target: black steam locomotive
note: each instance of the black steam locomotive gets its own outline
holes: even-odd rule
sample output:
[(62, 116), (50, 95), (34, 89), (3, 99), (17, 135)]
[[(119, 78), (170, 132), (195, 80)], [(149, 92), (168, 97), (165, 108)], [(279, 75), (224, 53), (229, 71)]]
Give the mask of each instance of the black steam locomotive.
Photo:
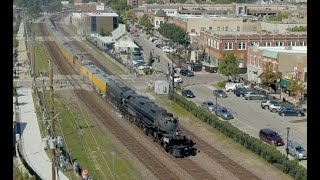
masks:
[(158, 106), (151, 100), (147, 97), (138, 94), (133, 90), (118, 80), (110, 77), (109, 81), (107, 83), (107, 87), (108, 89), (105, 97), (109, 100), (118, 108), (125, 118), (134, 123), (144, 131), (146, 135), (153, 137), (153, 140), (163, 146), (164, 150), (174, 156), (174, 157), (179, 158), (196, 155), (197, 149), (194, 147), (195, 143), (191, 139), (186, 137), (181, 134), (181, 131), (178, 127), (178, 121), (177, 117), (174, 117), (173, 114), (169, 113), (163, 108)]

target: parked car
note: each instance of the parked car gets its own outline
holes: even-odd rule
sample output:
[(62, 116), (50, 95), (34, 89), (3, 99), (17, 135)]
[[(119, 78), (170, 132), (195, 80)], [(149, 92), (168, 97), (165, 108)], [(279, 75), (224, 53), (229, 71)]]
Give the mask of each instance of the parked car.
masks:
[(136, 68), (139, 70), (150, 69), (151, 67), (144, 64), (140, 65)]
[(223, 90), (219, 89), (218, 90), (214, 90), (213, 93), (214, 96), (221, 98), (227, 98), (227, 95)]
[[(175, 73), (173, 76), (174, 76), (174, 83), (182, 83), (183, 81), (179, 75)], [(170, 80), (172, 81), (172, 76), (170, 76)]]
[(307, 151), (299, 144), (291, 140), (289, 140), (288, 143), (288, 153), (292, 155), (295, 159), (302, 160), (306, 160), (307, 158)]
[(298, 116), (300, 117), (304, 115), (304, 113), (295, 109), (291, 107), (283, 107), (285, 108), (281, 108), (278, 113), (279, 115), (283, 117), (288, 116)]
[(235, 91), (234, 89), (234, 94), (238, 97), (242, 96), (243, 98), (245, 94), (247, 94), (245, 93), (249, 91), (247, 88), (243, 87), (236, 87)]
[(158, 48), (161, 48), (161, 50), (164, 45), (162, 44), (156, 44), (157, 49)]
[(266, 96), (252, 91), (248, 92), (244, 95), (245, 100), (262, 100), (266, 98)]
[(227, 83), (226, 82), (225, 89), (227, 92), (232, 91), (234, 91), (236, 88), (237, 87), (240, 85), (240, 86), (245, 84), (243, 83)]
[(269, 108), (270, 112), (274, 112), (275, 113), (279, 111), (283, 106), (282, 104), (278, 102), (279, 103), (273, 103), (269, 105)]
[(270, 109), (270, 105), (273, 104), (281, 104), (276, 100), (262, 100), (261, 103), (261, 108), (264, 109)]
[(182, 91), (182, 95), (185, 97), (190, 98), (194, 98), (195, 96), (191, 90), (187, 89), (186, 89)]
[(216, 115), (219, 117), (223, 118), (225, 120), (229, 120), (234, 118), (232, 114), (225, 108), (221, 107), (219, 107), (218, 109), (217, 107)]
[(142, 56), (141, 52), (139, 51), (134, 51), (130, 53), (132, 54), (130, 55), (135, 56)]
[(189, 76), (187, 77), (194, 76), (194, 74), (191, 70), (187, 69), (181, 69), (180, 71), (180, 75), (185, 76)]
[(168, 53), (176, 53), (177, 51), (177, 49), (172, 48), (168, 46), (163, 46), (162, 48), (163, 52)]
[(285, 145), (284, 144), (283, 140), (278, 133), (271, 129), (265, 128), (267, 129), (261, 129), (259, 132), (259, 136), (260, 140), (261, 140), (272, 145), (279, 146)]
[(201, 103), (201, 107), (206, 109), (210, 111), (215, 111), (216, 105), (216, 104), (211, 101), (205, 101)]

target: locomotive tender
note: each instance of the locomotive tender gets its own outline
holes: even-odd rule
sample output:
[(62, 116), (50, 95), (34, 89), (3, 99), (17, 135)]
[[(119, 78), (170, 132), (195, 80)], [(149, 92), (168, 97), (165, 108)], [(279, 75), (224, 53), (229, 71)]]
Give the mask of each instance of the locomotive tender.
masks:
[(109, 75), (105, 73), (96, 66), (92, 65), (91, 61), (87, 59), (81, 54), (77, 54), (70, 44), (68, 44), (64, 37), (57, 31), (51, 20), (47, 20), (47, 26), (51, 34), (53, 34), (55, 41), (62, 52), (67, 61), (75, 67), (85, 79), (89, 81), (97, 92), (110, 102), (123, 114), (126, 119), (135, 124), (143, 130), (145, 134), (151, 136), (155, 142), (159, 143), (165, 150), (167, 152), (178, 158), (186, 157), (192, 155), (196, 155), (197, 151), (195, 144), (191, 139), (181, 134), (181, 130), (179, 128), (178, 118), (174, 116), (163, 108), (158, 106), (151, 100), (148, 97), (137, 94), (136, 92), (126, 85), (118, 78), (112, 75)]

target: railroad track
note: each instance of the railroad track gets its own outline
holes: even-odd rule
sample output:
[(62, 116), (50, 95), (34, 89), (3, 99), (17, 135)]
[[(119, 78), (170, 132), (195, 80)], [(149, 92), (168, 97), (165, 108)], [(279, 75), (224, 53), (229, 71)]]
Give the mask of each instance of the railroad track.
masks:
[[(77, 88), (81, 89), (83, 88), (81, 84), (82, 83), (79, 83), (77, 79), (73, 77), (73, 75), (80, 75), (80, 73), (75, 70), (66, 60), (54, 41), (44, 41), (45, 49), (50, 55), (52, 58), (52, 60), (56, 66), (59, 72), (63, 75), (73, 88)], [(42, 35), (46, 36), (50, 36), (50, 35), (46, 26), (46, 24), (42, 23), (39, 24)], [(70, 75), (72, 75), (71, 76), (67, 76)]]
[[(196, 179), (213, 179), (212, 175), (206, 171), (189, 159), (179, 159), (176, 163), (191, 176)], [(123, 133), (119, 133), (117, 137), (121, 142), (125, 142), (124, 144), (132, 150), (134, 154), (137, 154), (142, 151), (145, 151), (140, 144), (141, 143), (133, 143), (133, 141), (128, 142), (124, 140), (126, 140), (132, 136), (125, 136), (125, 138), (123, 138)], [(116, 75), (106, 67), (90, 53), (85, 54), (102, 70), (108, 74)], [(101, 112), (97, 112), (97, 108), (91, 108), (97, 106), (93, 104), (95, 102), (89, 103), (86, 101), (85, 105), (89, 104), (91, 105), (87, 107), (92, 110), (95, 114), (100, 119), (111, 119), (109, 118), (103, 117), (102, 118), (101, 115), (108, 114), (107, 112), (103, 113)], [(154, 158), (150, 153), (146, 155), (141, 156), (144, 158), (138, 158), (145, 164), (147, 164), (147, 167), (150, 167), (150, 163), (155, 165), (154, 161), (148, 162), (146, 160), (151, 161), (148, 159), (154, 159)], [(80, 42), (76, 41), (69, 41), (70, 44), (73, 45), (82, 52), (86, 52), (86, 50)], [(151, 172), (155, 173), (156, 177), (159, 173), (161, 179), (163, 178), (167, 179), (165, 171), (166, 172), (171, 172), (171, 171), (167, 169), (160, 173), (158, 172), (159, 166), (155, 167), (156, 172), (155, 172), (151, 170)], [(105, 126), (112, 130), (116, 129), (115, 126), (110, 126), (110, 123), (106, 123), (106, 121), (102, 121)], [(170, 173), (168, 178), (171, 179), (180, 179), (175, 175), (173, 176), (174, 173)], [(58, 29), (64, 32), (65, 33), (71, 37), (70, 34), (65, 31), (64, 31), (62, 27), (58, 27), (61, 25), (56, 24)], [(87, 96), (84, 94), (88, 92), (82, 91), (80, 96), (82, 101), (85, 97)], [(113, 133), (122, 132), (123, 132), (123, 128), (120, 127), (122, 131), (118, 130), (113, 131)], [(156, 146), (158, 146), (162, 149), (157, 143)], [(161, 166), (166, 166), (162, 164), (161, 164)], [(131, 148), (134, 146), (136, 148)], [(138, 130), (139, 132), (142, 130)], [(130, 144), (126, 144), (126, 142), (128, 143)], [(112, 120), (115, 121), (117, 120)]]
[[(160, 167), (164, 167), (165, 165), (157, 161), (155, 166), (151, 166), (154, 162), (154, 160), (148, 161), (155, 158), (148, 152), (149, 154), (141, 156), (139, 154), (145, 149), (139, 149), (138, 143), (133, 143), (134, 140), (127, 142), (133, 136), (122, 135), (125, 133), (121, 127), (117, 131), (118, 125), (114, 124), (116, 120), (110, 117), (101, 107), (97, 106), (90, 96), (91, 96), (88, 92), (82, 91), (77, 90), (76, 93), (79, 98), (95, 114), (106, 127), (112, 131), (119, 140), (135, 154), (137, 155), (139, 160), (143, 162), (150, 171), (162, 179), (163, 177), (171, 179), (175, 179), (178, 177), (170, 170), (166, 169), (161, 169), (155, 172), (153, 168), (157, 169)], [(193, 133), (183, 128), (183, 132), (192, 136), (195, 142), (197, 142), (197, 147), (201, 152), (206, 154), (209, 158), (219, 163), (223, 167), (233, 174), (236, 177), (240, 179), (261, 179), (245, 168), (236, 162), (229, 158), (220, 151), (207, 143)], [(214, 176), (202, 168), (190, 159), (173, 159), (174, 162), (191, 176), (196, 179), (214, 179)], [(86, 50), (81, 43), (75, 40), (72, 40), (68, 42), (82, 52), (88, 52), (86, 55), (97, 66), (102, 70), (108, 74), (116, 75), (102, 64), (96, 57)], [(61, 27), (60, 24), (56, 24), (58, 29), (67, 36), (72, 39), (72, 36)], [(121, 132), (123, 133), (118, 134), (117, 132)], [(57, 17), (56, 20), (60, 20)], [(131, 148), (132, 145), (135, 148)]]
[(197, 144), (197, 148), (201, 149), (201, 152), (206, 154), (207, 155), (212, 159), (213, 159), (225, 168), (229, 170), (229, 171), (240, 179), (245, 180), (258, 180), (262, 178), (258, 177), (251, 172), (228, 157), (218, 150), (214, 148), (206, 142), (199, 138), (191, 132), (189, 131), (185, 128), (181, 128), (183, 132), (187, 134), (191, 134), (193, 135), (192, 137)]
[(110, 130), (115, 137), (134, 154), (138, 156), (140, 161), (157, 177), (160, 179), (180, 179), (172, 170), (167, 168), (165, 164), (162, 163), (155, 158), (153, 154), (146, 150), (143, 145), (139, 142), (130, 134), (122, 127), (120, 126), (112, 116), (111, 117), (103, 105), (98, 105), (95, 99), (92, 94), (86, 91), (80, 90), (74, 90), (76, 95), (82, 103), (86, 105), (89, 110), (94, 113), (97, 118), (101, 120), (105, 127)]

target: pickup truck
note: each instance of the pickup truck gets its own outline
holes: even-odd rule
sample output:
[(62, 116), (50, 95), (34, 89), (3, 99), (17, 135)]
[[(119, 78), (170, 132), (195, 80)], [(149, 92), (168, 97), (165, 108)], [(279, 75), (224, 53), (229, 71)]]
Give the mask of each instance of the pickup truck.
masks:
[[(174, 83), (182, 83), (183, 81), (181, 77), (177, 74), (172, 75), (174, 76)], [(170, 81), (172, 81), (172, 76), (170, 76)]]
[(264, 109), (270, 109), (270, 106), (274, 104), (276, 105), (280, 103), (279, 102), (275, 100), (262, 100), (261, 103), (261, 108)]

